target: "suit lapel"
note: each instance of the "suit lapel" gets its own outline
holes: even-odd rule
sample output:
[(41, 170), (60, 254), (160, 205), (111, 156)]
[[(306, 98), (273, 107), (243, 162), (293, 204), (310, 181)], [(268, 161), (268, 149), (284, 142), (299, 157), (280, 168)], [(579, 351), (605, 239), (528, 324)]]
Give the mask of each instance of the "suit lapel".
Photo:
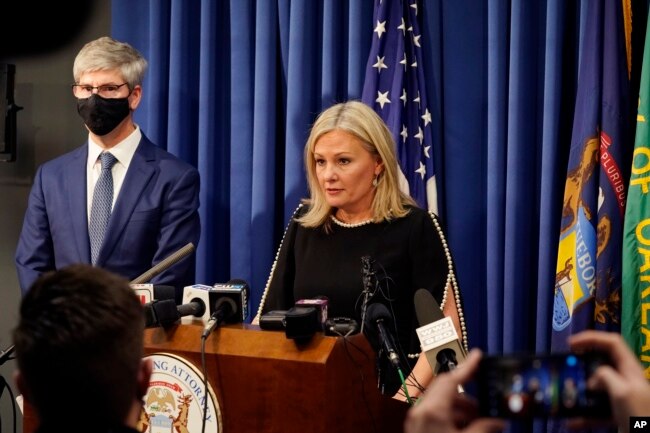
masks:
[(70, 163), (69, 169), (65, 171), (65, 188), (67, 193), (69, 209), (69, 213), (74, 233), (74, 241), (77, 249), (78, 259), (79, 262), (90, 263), (90, 251), (88, 231), (87, 200), (87, 194), (86, 190), (87, 182), (87, 174), (86, 167), (88, 151), (88, 145), (86, 144), (73, 154)]
[(127, 225), (130, 218), (142, 194), (155, 172), (155, 165), (150, 163), (155, 160), (153, 145), (145, 138), (144, 133), (142, 138), (131, 161), (112, 213), (99, 256), (97, 260), (97, 265), (102, 266), (111, 254)]

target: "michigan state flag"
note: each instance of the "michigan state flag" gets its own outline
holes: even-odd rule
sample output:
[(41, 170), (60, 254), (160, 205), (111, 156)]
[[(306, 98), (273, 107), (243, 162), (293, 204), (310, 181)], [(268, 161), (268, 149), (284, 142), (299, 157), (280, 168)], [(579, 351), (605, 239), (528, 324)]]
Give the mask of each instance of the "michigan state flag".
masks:
[(423, 45), (422, 32), (419, 21), (421, 12), (417, 0), (375, 0), (373, 38), (366, 69), (362, 101), (373, 108), (383, 119), (391, 131), (397, 146), (397, 154), (401, 169), (400, 186), (402, 190), (416, 200), (420, 206), (438, 213), (438, 203), (434, 159), (432, 114), (428, 104), (424, 76), (422, 56), (427, 47)]
[(628, 201), (625, 215), (623, 257), (622, 334), (645, 368), (646, 378), (650, 379), (650, 129), (649, 125), (650, 117), (650, 27), (647, 26), (645, 42), (637, 117), (637, 123), (631, 174), (628, 191)]
[(626, 200), (626, 173), (621, 169), (628, 167), (631, 145), (626, 145), (627, 132), (628, 82), (624, 25), (621, 1), (589, 0), (586, 4), (585, 28), (580, 48), (580, 64), (570, 152), (563, 201), (554, 292), (551, 345), (555, 351), (568, 349), (567, 336), (588, 329), (599, 329), (619, 332), (620, 328), (621, 306), (622, 234)]

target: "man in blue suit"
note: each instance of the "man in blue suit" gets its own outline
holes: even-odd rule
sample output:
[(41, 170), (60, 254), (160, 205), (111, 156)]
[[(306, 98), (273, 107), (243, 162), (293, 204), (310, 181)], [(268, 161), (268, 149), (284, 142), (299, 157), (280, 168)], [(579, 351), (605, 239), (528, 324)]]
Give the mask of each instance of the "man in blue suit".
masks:
[[(89, 132), (88, 139), (84, 145), (39, 167), (33, 185), (15, 257), (21, 290), (23, 294), (42, 273), (76, 263), (90, 263), (132, 280), (191, 241), (196, 246), (200, 238), (199, 201), (200, 174), (194, 167), (153, 144), (133, 121), (133, 114), (142, 98), (142, 81), (148, 62), (131, 46), (108, 37), (102, 37), (85, 45), (77, 55), (73, 68), (75, 83), (72, 88), (77, 101), (77, 109)], [(184, 286), (194, 283), (194, 257), (183, 259), (155, 277), (151, 282), (176, 286), (178, 301)]]

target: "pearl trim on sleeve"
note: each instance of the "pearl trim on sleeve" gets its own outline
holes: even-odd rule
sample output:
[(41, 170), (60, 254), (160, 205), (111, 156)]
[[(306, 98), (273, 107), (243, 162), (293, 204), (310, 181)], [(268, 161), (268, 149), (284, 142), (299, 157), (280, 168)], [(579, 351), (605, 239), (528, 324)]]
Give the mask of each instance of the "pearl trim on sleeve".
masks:
[(461, 329), (461, 333), (462, 343), (465, 351), (469, 351), (468, 346), (467, 330), (461, 303), (460, 292), (454, 271), (453, 265), (453, 261), (450, 250), (443, 231), (437, 217), (434, 212), (428, 211), (442, 243), (447, 261), (447, 267), (448, 271), (446, 284), (440, 308), (443, 309), (447, 299), (447, 292), (446, 288), (451, 284), (453, 291)]

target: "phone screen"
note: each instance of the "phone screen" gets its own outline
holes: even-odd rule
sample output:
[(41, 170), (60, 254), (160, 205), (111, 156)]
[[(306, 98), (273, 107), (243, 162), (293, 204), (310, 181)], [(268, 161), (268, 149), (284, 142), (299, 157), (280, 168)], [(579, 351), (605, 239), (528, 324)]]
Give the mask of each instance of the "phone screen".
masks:
[(571, 354), (484, 356), (481, 361), (477, 378), (478, 396), (481, 416), (509, 418), (587, 417), (606, 417), (610, 415), (610, 407), (608, 398), (605, 392), (587, 390), (587, 380), (597, 367), (608, 361), (605, 355), (593, 352), (582, 354)]

